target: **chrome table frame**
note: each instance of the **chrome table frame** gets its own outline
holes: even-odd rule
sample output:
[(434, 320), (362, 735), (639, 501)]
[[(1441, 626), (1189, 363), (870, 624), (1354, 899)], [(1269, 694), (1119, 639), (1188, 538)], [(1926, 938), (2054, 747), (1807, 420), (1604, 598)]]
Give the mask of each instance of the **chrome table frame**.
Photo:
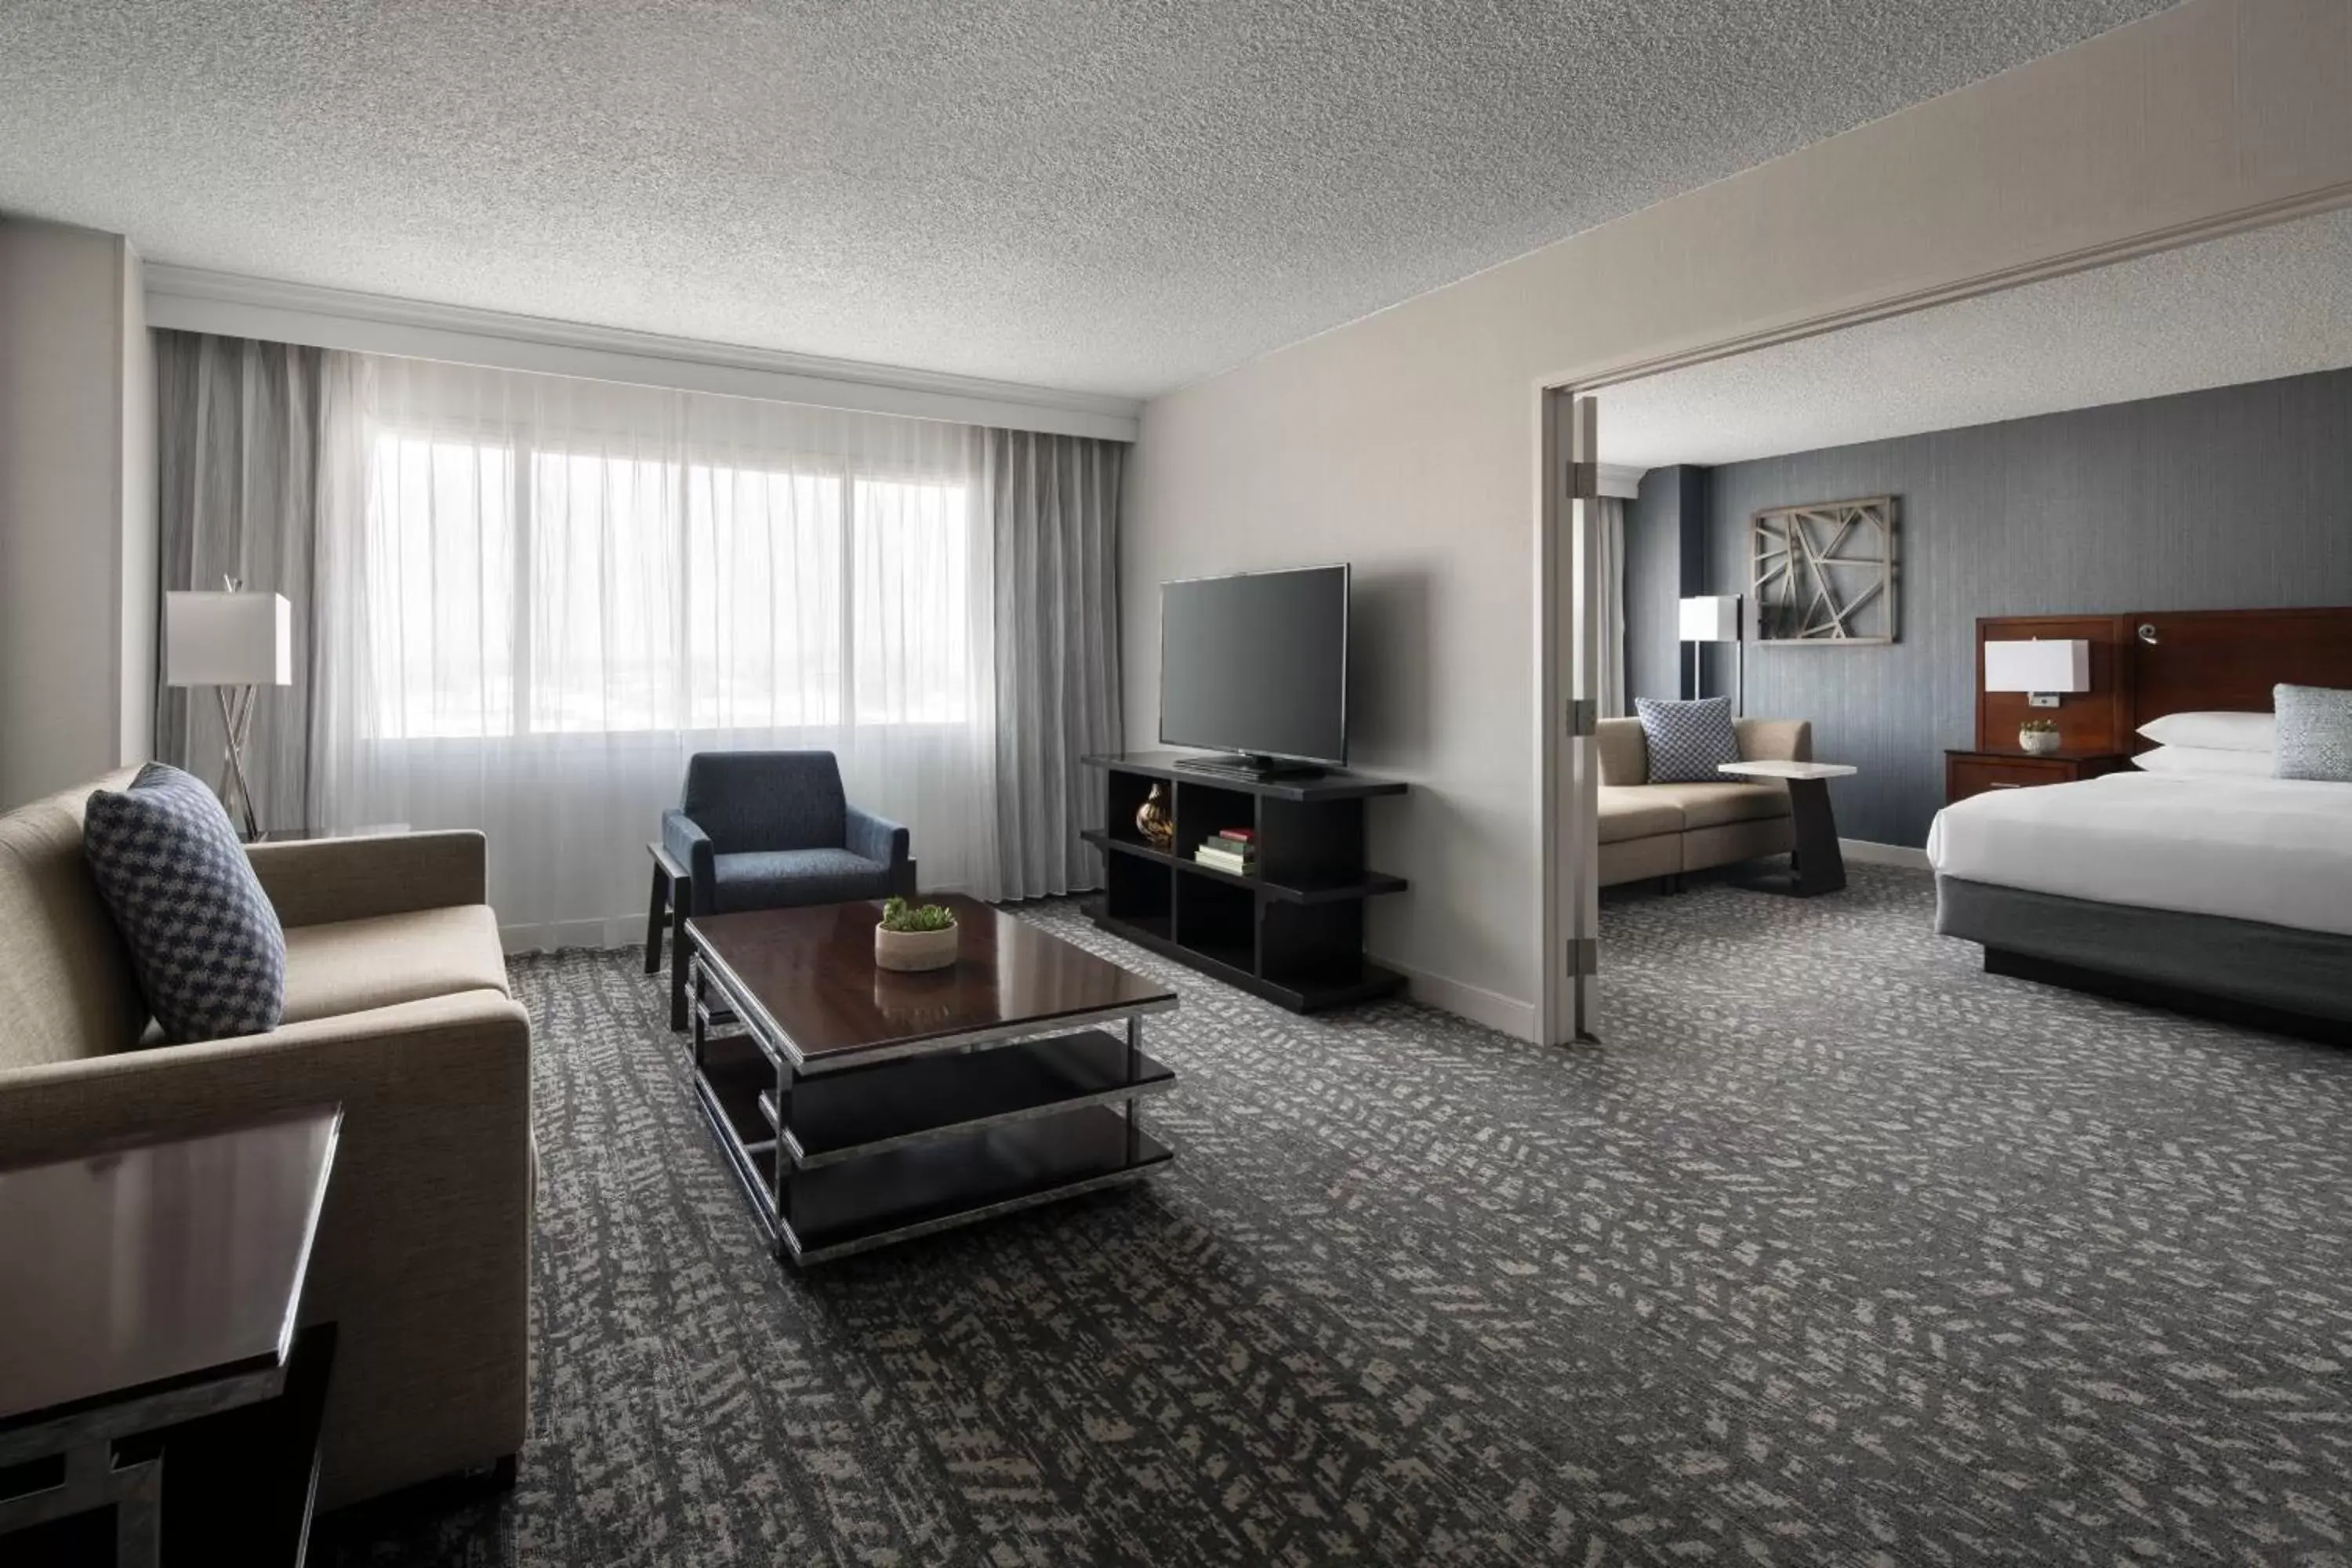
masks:
[[(690, 1068), (696, 1100), (777, 1258), (802, 1268), (1139, 1180), (1171, 1162), (1174, 1152), (1144, 1131), (1138, 1118), (1139, 1101), (1173, 1087), (1174, 1074), (1142, 1050), (1142, 1017), (1177, 1007), (1175, 996), (1044, 1020), (1020, 1021), (809, 1059), (718, 952), (692, 941)], [(999, 1196), (924, 1205), (895, 1218), (884, 1214), (851, 1236), (805, 1236), (794, 1221), (795, 1187), (817, 1179), (856, 1180), (851, 1167), (927, 1148), (937, 1155), (962, 1139), (975, 1167), (993, 1175), (982, 1134), (1029, 1142), (1008, 1152), (1012, 1160), (1035, 1153), (1062, 1130), (1081, 1131), (1076, 1118), (1108, 1116), (1124, 1121), (1117, 1152)], [(796, 1114), (810, 1084), (884, 1078), (950, 1058), (969, 1058), (971, 1079), (998, 1080), (1061, 1060), (1095, 1068), (1065, 1079), (1061, 1088), (946, 1121), (921, 1120), (902, 1130), (830, 1147), (817, 1142)], [(763, 1079), (751, 1107), (746, 1106), (747, 1068)], [(1110, 1129), (1096, 1121), (1082, 1129), (1099, 1149)], [(1124, 1070), (1099, 1070), (1116, 1054)], [(754, 1063), (741, 1056), (745, 1042), (760, 1055)], [(718, 1053), (733, 1044), (731, 1067)]]

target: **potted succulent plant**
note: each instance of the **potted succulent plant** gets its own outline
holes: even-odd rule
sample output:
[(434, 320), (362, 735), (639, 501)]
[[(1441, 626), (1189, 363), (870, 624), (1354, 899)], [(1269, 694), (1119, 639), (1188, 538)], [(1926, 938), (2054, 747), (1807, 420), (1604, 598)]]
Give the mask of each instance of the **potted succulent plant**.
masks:
[(2024, 752), (2037, 755), (2053, 754), (2060, 749), (2061, 738), (2056, 722), (2047, 719), (2031, 719), (2023, 721), (2019, 729), (2019, 744)]
[(955, 963), (958, 953), (958, 931), (954, 912), (939, 905), (912, 906), (904, 898), (893, 897), (885, 901), (883, 916), (875, 931), (875, 961), (877, 967), (904, 973), (943, 968)]

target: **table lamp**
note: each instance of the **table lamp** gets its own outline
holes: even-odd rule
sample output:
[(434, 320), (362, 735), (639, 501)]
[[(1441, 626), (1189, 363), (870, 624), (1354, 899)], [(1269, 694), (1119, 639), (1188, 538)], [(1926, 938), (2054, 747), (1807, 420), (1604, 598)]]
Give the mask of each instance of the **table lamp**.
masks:
[(1984, 645), (1984, 689), (1990, 692), (2028, 692), (2030, 707), (2058, 708), (2062, 694), (2082, 693), (2090, 689), (2089, 642), (2083, 639), (2039, 639), (2032, 640), (1988, 640)]
[[(1739, 595), (1707, 595), (1681, 598), (1678, 603), (1679, 641), (1690, 644), (1730, 642), (1738, 647), (1736, 661), (1735, 712), (1744, 707), (1744, 644), (1740, 632)], [(1703, 697), (1701, 649), (1692, 647), (1692, 697)]]
[(242, 761), (258, 685), (289, 686), (293, 679), (290, 604), (281, 594), (242, 591), (232, 578), (225, 591), (189, 591), (166, 593), (164, 637), (165, 684), (174, 687), (214, 687), (227, 740), (218, 791), (234, 821), (240, 818), (247, 839), (258, 838), (261, 829)]

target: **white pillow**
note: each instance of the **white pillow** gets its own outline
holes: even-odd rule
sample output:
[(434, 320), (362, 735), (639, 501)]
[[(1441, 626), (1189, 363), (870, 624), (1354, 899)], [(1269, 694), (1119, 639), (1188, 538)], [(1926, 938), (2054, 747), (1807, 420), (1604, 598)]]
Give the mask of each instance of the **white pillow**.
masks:
[(2162, 746), (2269, 753), (2275, 749), (2275, 718), (2272, 712), (2231, 711), (2191, 711), (2164, 715), (2140, 727), (2138, 733)]
[(2271, 777), (2274, 760), (2269, 752), (2172, 745), (2163, 745), (2137, 755), (2132, 760), (2138, 768), (2153, 773), (2180, 775)]

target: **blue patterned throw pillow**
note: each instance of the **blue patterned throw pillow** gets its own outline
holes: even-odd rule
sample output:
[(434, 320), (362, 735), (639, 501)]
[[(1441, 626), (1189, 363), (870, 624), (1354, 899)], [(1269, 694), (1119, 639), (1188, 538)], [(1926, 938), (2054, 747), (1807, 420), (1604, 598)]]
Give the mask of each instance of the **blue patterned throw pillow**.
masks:
[(1737, 734), (1728, 697), (1679, 702), (1637, 697), (1636, 704), (1648, 751), (1648, 783), (1732, 782), (1717, 771), (1718, 764), (1740, 761)]
[(84, 854), (129, 952), (150, 1009), (169, 1040), (190, 1042), (265, 1032), (277, 1026), (283, 1008), (285, 951), (283, 929), (221, 804), (207, 786), (184, 771), (149, 763), (124, 792), (96, 791), (86, 805)]
[(2275, 725), (2274, 775), (2281, 778), (2352, 783), (2352, 690), (2279, 683), (2273, 689)]

